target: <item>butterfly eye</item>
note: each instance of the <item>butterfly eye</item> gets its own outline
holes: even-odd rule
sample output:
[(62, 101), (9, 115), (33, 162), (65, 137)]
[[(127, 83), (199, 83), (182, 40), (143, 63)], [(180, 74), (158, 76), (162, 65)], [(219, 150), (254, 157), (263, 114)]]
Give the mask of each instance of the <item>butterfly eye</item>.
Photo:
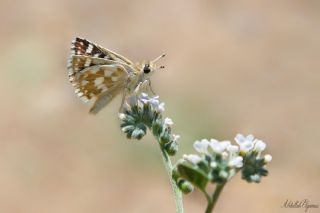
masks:
[(146, 74), (150, 73), (151, 69), (150, 71), (150, 67), (149, 64), (146, 64), (144, 67), (143, 72)]

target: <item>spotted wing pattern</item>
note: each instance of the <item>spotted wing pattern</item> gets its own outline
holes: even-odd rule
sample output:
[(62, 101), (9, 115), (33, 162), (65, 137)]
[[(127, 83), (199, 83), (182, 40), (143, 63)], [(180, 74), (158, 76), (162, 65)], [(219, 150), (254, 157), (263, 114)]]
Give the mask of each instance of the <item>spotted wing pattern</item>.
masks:
[(86, 68), (75, 74), (72, 80), (74, 82), (73, 85), (75, 88), (75, 92), (82, 100), (86, 102), (92, 99), (97, 100), (101, 94), (107, 91), (124, 84), (127, 74), (123, 67), (120, 65), (116, 65), (97, 65)]
[(72, 55), (82, 55), (94, 57), (107, 59), (115, 61), (124, 63), (130, 65), (133, 63), (128, 59), (121, 55), (109, 50), (102, 47), (94, 43), (82, 38), (77, 37), (72, 41), (71, 46), (71, 51)]
[(89, 112), (95, 113), (108, 103), (109, 103), (114, 96), (124, 87), (124, 84), (128, 75), (128, 68), (133, 63), (121, 55), (112, 52), (97, 45), (85, 39), (79, 38), (75, 38), (71, 44), (71, 55), (68, 62), (69, 80), (75, 88), (75, 93), (85, 102), (92, 100), (96, 102)]
[(79, 38), (77, 37), (72, 41), (71, 46), (71, 53), (74, 55), (82, 55), (94, 57), (110, 59), (113, 59), (113, 57), (106, 52), (102, 47), (100, 47), (96, 44), (85, 39)]
[(76, 73), (87, 67), (95, 65), (109, 64), (116, 63), (121, 63), (124, 65), (129, 66), (133, 63), (124, 57), (111, 51), (101, 47), (96, 44), (85, 39), (80, 38), (76, 37), (71, 43), (71, 55), (68, 61), (68, 65), (69, 77), (72, 77)]

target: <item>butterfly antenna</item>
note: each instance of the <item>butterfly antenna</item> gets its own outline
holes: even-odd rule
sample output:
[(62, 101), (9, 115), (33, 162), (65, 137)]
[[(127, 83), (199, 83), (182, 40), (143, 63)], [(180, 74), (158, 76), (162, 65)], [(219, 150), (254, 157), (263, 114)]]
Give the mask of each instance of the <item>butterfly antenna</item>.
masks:
[(166, 56), (166, 54), (163, 54), (161, 55), (150, 62), (154, 63), (160, 59)]

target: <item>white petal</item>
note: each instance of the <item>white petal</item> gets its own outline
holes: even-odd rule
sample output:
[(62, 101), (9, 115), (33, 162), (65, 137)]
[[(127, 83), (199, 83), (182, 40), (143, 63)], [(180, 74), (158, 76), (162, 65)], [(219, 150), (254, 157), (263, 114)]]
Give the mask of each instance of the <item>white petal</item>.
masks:
[(200, 140), (202, 141), (195, 141), (193, 146), (196, 151), (202, 154), (207, 154), (208, 152), (209, 141), (205, 139)]
[(255, 139), (257, 140), (254, 140), (255, 144), (254, 149), (255, 150), (259, 152), (262, 152), (264, 149), (265, 151), (266, 145), (262, 140)]
[(239, 157), (236, 157), (230, 160), (228, 165), (231, 167), (234, 167), (239, 168), (243, 166), (243, 158), (241, 156), (237, 156)]
[(229, 146), (231, 145), (231, 142), (229, 141), (221, 141), (220, 144), (224, 150)]
[(241, 144), (240, 145), (240, 150), (246, 152), (248, 152), (252, 150), (254, 146), (255, 145), (251, 142), (245, 142)]
[(229, 154), (227, 152), (223, 151), (222, 153), (222, 157), (223, 159), (227, 159), (229, 156)]
[(226, 170), (221, 170), (219, 173), (219, 175), (220, 177), (225, 179), (228, 178), (228, 174), (229, 176), (228, 172), (224, 171)]
[(254, 140), (254, 136), (251, 134), (250, 134), (246, 136), (245, 140), (248, 141), (253, 141)]
[(213, 161), (213, 162), (210, 163), (210, 167), (215, 168), (216, 168), (218, 164), (217, 163)]
[(146, 99), (150, 97), (145, 93), (141, 93), (140, 98), (145, 98)]
[(259, 182), (261, 179), (261, 177), (257, 174), (253, 175), (252, 176), (251, 174), (250, 179), (255, 182)]
[(215, 139), (210, 139), (210, 143), (214, 144), (219, 143), (219, 141)]
[(227, 147), (227, 150), (231, 153), (237, 153), (239, 151), (239, 147), (234, 145), (231, 145)]
[(166, 119), (165, 117), (164, 123), (165, 125), (172, 126), (173, 124), (173, 123), (172, 119), (171, 119), (167, 117)]
[(123, 113), (119, 113), (119, 115), (118, 115), (121, 120), (125, 119), (126, 117), (127, 116)]
[(245, 137), (241, 134), (237, 134), (235, 138), (234, 138), (237, 144), (239, 144), (239, 145), (245, 141)]
[(221, 154), (226, 148), (228, 144), (229, 143), (224, 142), (220, 142), (214, 139), (211, 139), (210, 142), (210, 144), (209, 144), (214, 153), (216, 153)]
[(272, 156), (269, 154), (268, 154), (264, 156), (264, 160), (267, 164), (268, 163), (272, 160)]
[(197, 155), (193, 154), (189, 154), (189, 155), (184, 154), (183, 156), (183, 160), (184, 159), (195, 165), (201, 161), (201, 157)]
[(150, 100), (149, 96), (145, 93), (141, 93), (139, 97), (139, 101), (143, 102), (145, 104), (150, 101)]
[(180, 139), (180, 137), (182, 136), (173, 134), (173, 140), (176, 141), (179, 139)]
[(162, 112), (165, 110), (164, 105), (166, 104), (164, 103), (160, 103), (158, 106), (157, 111)]
[(157, 109), (160, 103), (159, 100), (155, 99), (151, 99), (150, 102), (153, 108), (156, 109)]

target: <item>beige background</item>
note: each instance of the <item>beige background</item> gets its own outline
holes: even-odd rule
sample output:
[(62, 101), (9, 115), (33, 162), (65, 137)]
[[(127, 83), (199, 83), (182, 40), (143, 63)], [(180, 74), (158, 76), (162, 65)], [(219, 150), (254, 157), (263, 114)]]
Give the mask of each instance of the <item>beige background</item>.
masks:
[[(120, 130), (117, 115), (120, 97), (114, 101), (97, 116), (88, 115), (89, 107), (77, 99), (67, 78), (66, 63), (71, 39), (75, 36), (84, 37), (122, 54), (135, 61), (153, 58), (166, 51), (167, 57), (161, 62), (167, 69), (152, 76), (154, 88), (166, 104), (165, 115), (171, 117), (175, 123), (174, 132), (182, 135), (178, 157), (185, 153), (191, 153), (193, 140), (204, 138), (231, 139), (239, 132), (246, 134), (251, 133), (267, 142), (267, 152), (275, 157), (269, 167), (270, 175), (259, 184), (246, 184), (238, 175), (227, 185), (217, 206), (217, 212), (303, 212), (303, 210), (281, 208), (286, 199), (299, 200), (309, 198), (313, 204), (320, 204), (319, 195), (320, 162), (319, 158), (320, 140), (320, 97), (320, 2), (316, 0), (258, 1), (205, 0), (151, 1), (147, 0), (127, 1), (64, 1), (34, 0), (24, 1), (0, 0), (0, 27), (1, 67), (0, 90), (1, 104), (0, 119), (0, 212), (11, 213), (129, 212), (174, 212), (174, 204), (169, 185), (155, 141), (149, 136), (140, 141), (128, 141)], [(197, 191), (184, 197), (185, 212), (203, 212), (206, 203), (204, 197)]]

